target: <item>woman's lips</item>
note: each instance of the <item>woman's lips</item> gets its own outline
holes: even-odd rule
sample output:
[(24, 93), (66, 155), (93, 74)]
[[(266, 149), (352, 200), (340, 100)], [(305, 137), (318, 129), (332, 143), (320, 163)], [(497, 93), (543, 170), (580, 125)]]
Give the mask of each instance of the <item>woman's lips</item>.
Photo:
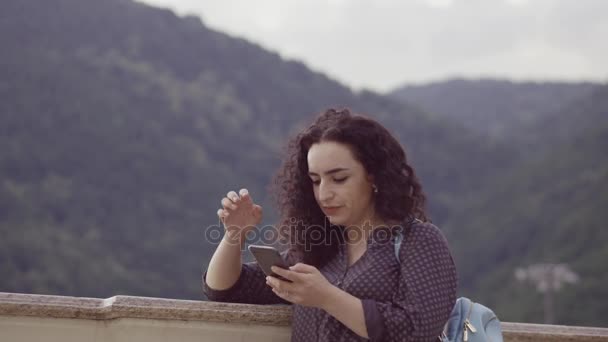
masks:
[(337, 206), (339, 207), (323, 207), (323, 211), (326, 215), (330, 216), (331, 215), (335, 215), (335, 214), (341, 207)]

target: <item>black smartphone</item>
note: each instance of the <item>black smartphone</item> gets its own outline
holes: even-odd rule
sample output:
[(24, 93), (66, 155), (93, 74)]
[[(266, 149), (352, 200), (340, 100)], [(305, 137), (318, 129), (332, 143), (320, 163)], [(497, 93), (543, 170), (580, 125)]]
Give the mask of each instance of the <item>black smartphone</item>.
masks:
[(271, 266), (275, 266), (280, 267), (284, 269), (288, 269), (289, 267), (283, 258), (280, 254), (278, 250), (271, 246), (249, 245), (248, 249), (252, 254), (255, 258), (258, 264), (265, 274), (271, 276), (278, 278), (285, 281), (292, 282), (275, 273), (271, 271)]

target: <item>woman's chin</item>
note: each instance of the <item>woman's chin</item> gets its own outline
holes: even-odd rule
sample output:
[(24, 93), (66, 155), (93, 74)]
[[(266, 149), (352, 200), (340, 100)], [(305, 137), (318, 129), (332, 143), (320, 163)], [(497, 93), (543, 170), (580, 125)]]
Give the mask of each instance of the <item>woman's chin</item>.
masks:
[(337, 225), (346, 226), (348, 222), (347, 221), (345, 218), (338, 216), (327, 216), (330, 223), (334, 225)]
[(331, 224), (336, 225), (342, 225), (344, 220), (340, 219), (340, 217), (334, 216), (327, 216), (327, 218)]

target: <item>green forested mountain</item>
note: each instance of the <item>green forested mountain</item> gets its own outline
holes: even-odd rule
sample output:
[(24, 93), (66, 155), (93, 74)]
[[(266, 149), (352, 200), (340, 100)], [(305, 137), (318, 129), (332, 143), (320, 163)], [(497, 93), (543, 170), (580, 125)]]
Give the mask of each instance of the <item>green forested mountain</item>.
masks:
[[(125, 0), (58, 0), (50, 2), (11, 0), (0, 3), (0, 40), (4, 48), (0, 58), (0, 253), (0, 290), (102, 297), (123, 294), (200, 299), (200, 274), (215, 246), (204, 240), (204, 228), (217, 222), (215, 213), (226, 191), (246, 186), (266, 208), (266, 224), (273, 223), (274, 214), (265, 191), (280, 158), (281, 146), (288, 135), (326, 106), (344, 105), (376, 117), (388, 125), (405, 143), (429, 192), (436, 195), (431, 205), (436, 220), (446, 219), (446, 205), (453, 194), (480, 184), (491, 174), (491, 169), (507, 165), (511, 151), (494, 144), (480, 144), (474, 134), (463, 134), (411, 107), (370, 92), (356, 93), (297, 62), (287, 61), (248, 42), (206, 28), (197, 18), (178, 18), (172, 12)], [(492, 167), (481, 167), (493, 159)]]
[[(538, 133), (545, 138), (546, 151), (539, 159), (537, 154), (500, 174), (488, 188), (475, 194), (471, 199), (456, 204), (451, 211), (452, 215), (444, 227), (455, 251), (463, 292), (495, 306), (506, 319), (514, 321), (533, 321), (542, 318), (543, 301), (532, 285), (518, 284), (514, 277), (514, 268), (542, 262), (567, 264), (581, 277), (578, 284), (565, 286), (556, 299), (556, 319), (558, 323), (584, 325), (604, 325), (608, 312), (605, 300), (608, 296), (605, 284), (608, 279), (608, 232), (607, 228), (608, 188), (608, 86), (601, 86), (584, 99), (572, 103), (538, 125)], [(566, 134), (569, 129), (579, 133)]]
[(516, 82), (504, 80), (486, 79), (475, 80), (459, 79), (454, 79), (446, 81), (419, 85), (406, 85), (389, 92), (392, 98), (416, 104), (430, 113), (445, 119), (457, 122), (467, 128), (492, 137), (509, 140), (515, 137), (519, 138), (522, 130), (536, 122), (543, 122), (546, 116), (550, 116), (575, 100), (581, 99), (590, 94), (598, 84), (592, 83), (524, 82)]
[(604, 208), (608, 207), (608, 101), (608, 86), (599, 84), (537, 83), (518, 83), (486, 80), (476, 81), (454, 80), (423, 86), (407, 86), (390, 93), (394, 99), (407, 100), (432, 115), (504, 141), (517, 151), (518, 156), (509, 167), (496, 173), (486, 187), (459, 201), (450, 202), (447, 210), (450, 214), (443, 226), (457, 258), (462, 293), (489, 304), (507, 321), (543, 321), (543, 298), (531, 284), (518, 283), (514, 276), (514, 269), (538, 263), (566, 263), (581, 277), (578, 284), (565, 286), (555, 298), (557, 323), (604, 326), (608, 308), (604, 303), (608, 297), (603, 284), (608, 274), (605, 261), (608, 256), (608, 236), (605, 232), (606, 213)]
[[(404, 144), (430, 198), (431, 216), (450, 238), (459, 265), (462, 292), (491, 303), (506, 319), (540, 321), (534, 297), (524, 297), (525, 291), (513, 285), (495, 294), (490, 290), (510, 276), (513, 267), (542, 258), (570, 262), (584, 278), (572, 295), (584, 298), (576, 312), (559, 316), (560, 323), (605, 325), (592, 316), (606, 311), (607, 306), (594, 298), (603, 294), (589, 274), (603, 271), (597, 266), (606, 254), (599, 226), (606, 192), (597, 191), (606, 183), (605, 133), (606, 93), (603, 87), (593, 95), (563, 92), (561, 105), (542, 107), (552, 112), (538, 127), (552, 127), (548, 147), (528, 159), (518, 146), (495, 139), (425, 109), (368, 91), (357, 93), (296, 61), (288, 61), (251, 43), (207, 28), (197, 17), (177, 17), (171, 12), (127, 0), (56, 0), (52, 1), (5, 0), (0, 5), (0, 124), (0, 291), (25, 292), (102, 297), (121, 294), (200, 299), (200, 275), (215, 247), (204, 238), (204, 229), (218, 222), (215, 213), (225, 192), (247, 186), (265, 208), (265, 224), (272, 224), (276, 216), (265, 190), (280, 159), (284, 140), (326, 106), (346, 106), (375, 117), (388, 126)], [(578, 240), (559, 238), (552, 224), (564, 224), (559, 234), (577, 233)], [(551, 217), (550, 227), (532, 219)], [(579, 124), (576, 135), (563, 127)], [(526, 124), (541, 136), (549, 132)], [(564, 254), (544, 254), (554, 248)]]

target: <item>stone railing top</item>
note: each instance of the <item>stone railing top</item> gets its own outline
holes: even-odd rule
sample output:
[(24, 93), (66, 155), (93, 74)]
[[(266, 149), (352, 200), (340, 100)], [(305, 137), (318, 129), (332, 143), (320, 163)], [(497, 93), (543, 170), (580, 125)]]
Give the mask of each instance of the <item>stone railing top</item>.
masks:
[(291, 325), (291, 308), (286, 305), (255, 305), (169, 299), (126, 296), (116, 296), (106, 299), (10, 293), (0, 292), (0, 316), (31, 316), (61, 318), (73, 318), (99, 320), (122, 318), (137, 318), (171, 320), (193, 320), (217, 322), (245, 323), (267, 325)]
[(514, 341), (608, 341), (608, 328), (587, 327), (555, 325), (540, 324), (520, 323), (501, 322), (501, 327), (504, 335)]
[[(121, 318), (134, 318), (172, 320), (185, 320), (287, 326), (291, 324), (291, 308), (286, 305), (255, 305), (169, 299), (125, 296), (117, 296), (106, 299), (26, 294), (0, 292), (0, 316), (31, 316), (55, 318), (71, 318), (101, 320)], [(503, 322), (502, 329), (508, 340), (519, 341), (608, 341), (608, 328), (583, 327)]]

